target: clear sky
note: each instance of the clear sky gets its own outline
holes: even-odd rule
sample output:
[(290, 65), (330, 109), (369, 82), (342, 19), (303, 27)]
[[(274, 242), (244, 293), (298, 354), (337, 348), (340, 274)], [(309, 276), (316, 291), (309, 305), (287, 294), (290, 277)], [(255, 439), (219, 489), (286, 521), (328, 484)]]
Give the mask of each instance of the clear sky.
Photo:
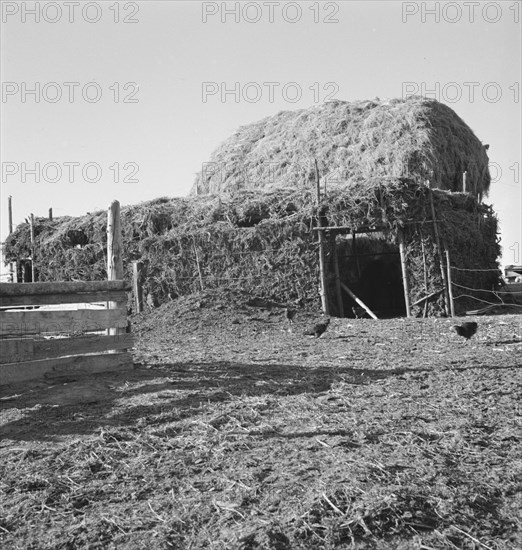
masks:
[(106, 207), (115, 198), (125, 205), (164, 196), (186, 196), (197, 173), (215, 148), (240, 126), (284, 110), (309, 107), (330, 97), (345, 100), (400, 97), (414, 93), (433, 97), (452, 107), (489, 148), (493, 181), (489, 198), (501, 220), (503, 264), (521, 263), (522, 176), (521, 171), (521, 2), (399, 2), (391, 1), (291, 2), (208, 2), (171, 0), (131, 2), (26, 2), (2, 0), (1, 55), (2, 102), (1, 107), (1, 240), (8, 234), (7, 195), (12, 195), (15, 225), (32, 213), (43, 217), (51, 206), (55, 216), (81, 214)]

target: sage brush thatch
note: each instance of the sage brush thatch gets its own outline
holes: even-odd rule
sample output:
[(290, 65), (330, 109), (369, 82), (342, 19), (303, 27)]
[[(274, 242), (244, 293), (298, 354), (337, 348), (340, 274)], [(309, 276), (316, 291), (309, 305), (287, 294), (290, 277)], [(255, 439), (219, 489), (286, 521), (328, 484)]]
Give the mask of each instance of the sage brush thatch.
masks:
[[(301, 298), (318, 303), (317, 233), (313, 230), (320, 215), (327, 225), (357, 227), (374, 225), (382, 229), (381, 238), (362, 241), (363, 251), (377, 255), (396, 246), (397, 230), (402, 229), (405, 234), (412, 301), (440, 288), (442, 284), (431, 219), (430, 189), (409, 179), (385, 180), (333, 188), (318, 207), (314, 204), (314, 191), (283, 188), (266, 192), (242, 191), (237, 193), (183, 198), (162, 199), (122, 208), (122, 228), (125, 277), (130, 281), (133, 259), (144, 263), (144, 289), (156, 305), (168, 299), (200, 290), (226, 286), (280, 301)], [(36, 263), (39, 280), (94, 280), (106, 278), (106, 212), (101, 211), (78, 218), (35, 219)], [(442, 240), (450, 252), (453, 264), (466, 269), (498, 269), (497, 220), (489, 206), (480, 203), (471, 195), (434, 190), (433, 195)], [(30, 256), (30, 233), (28, 224), (21, 224), (7, 240), (5, 248), (6, 262)], [(455, 282), (473, 288), (494, 289), (499, 281), (499, 271), (464, 271), (455, 273)], [(348, 285), (357, 284), (352, 263), (341, 260), (342, 276)], [(330, 249), (327, 256), (329, 272), (333, 273), (333, 255)], [(440, 303), (430, 305), (430, 313), (441, 313)]]
[(450, 108), (436, 101), (420, 97), (403, 99), (346, 102), (332, 101), (304, 110), (286, 111), (242, 127), (216, 150), (198, 175), (192, 190), (193, 194), (232, 192), (247, 189), (262, 189), (284, 186), (305, 189), (313, 185), (316, 177), (313, 159), (317, 160), (320, 173), (327, 183), (336, 184), (387, 177), (405, 177), (424, 181), (429, 179), (432, 187), (455, 191), (462, 190), (462, 173), (468, 171), (467, 191), (480, 197), (487, 195), (490, 184), (487, 150), (465, 122)]

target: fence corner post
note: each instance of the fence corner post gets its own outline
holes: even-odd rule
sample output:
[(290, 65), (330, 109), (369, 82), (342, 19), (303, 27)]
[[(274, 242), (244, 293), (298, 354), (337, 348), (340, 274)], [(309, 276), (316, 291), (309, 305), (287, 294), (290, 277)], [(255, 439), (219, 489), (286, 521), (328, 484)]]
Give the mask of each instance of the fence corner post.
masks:
[[(123, 280), (122, 242), (121, 235), (120, 206), (119, 201), (114, 200), (108, 208), (107, 235), (107, 270), (108, 280)], [(126, 312), (126, 302), (118, 302), (108, 301), (108, 309), (122, 309)], [(108, 335), (117, 335), (126, 333), (126, 328), (110, 328), (106, 330)]]

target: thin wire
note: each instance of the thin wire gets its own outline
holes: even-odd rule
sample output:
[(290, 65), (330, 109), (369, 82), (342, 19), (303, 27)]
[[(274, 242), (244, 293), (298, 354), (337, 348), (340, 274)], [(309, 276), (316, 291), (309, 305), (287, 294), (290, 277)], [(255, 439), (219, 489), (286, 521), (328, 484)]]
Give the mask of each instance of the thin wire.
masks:
[(468, 290), (479, 292), (487, 292), (495, 294), (495, 295), (500, 294), (522, 294), (522, 291), (518, 291), (514, 292), (510, 291), (494, 291), (490, 290), (473, 288), (465, 286), (452, 282), (452, 285), (458, 287)]
[(501, 306), (506, 305), (510, 307), (518, 307), (522, 308), (522, 305), (514, 304), (505, 304), (504, 302), (496, 303), (491, 302), (477, 298), (473, 296), (465, 294), (454, 297), (454, 300), (465, 297), (467, 297), (483, 303), (489, 304), (495, 306)]
[(473, 271), (492, 272), (497, 272), (501, 270), (499, 269), (474, 269), (460, 268), (453, 266), (449, 266), (452, 268), (450, 269), (461, 271)]
[[(266, 279), (266, 276), (261, 276), (239, 277), (235, 278), (227, 277), (220, 277), (213, 275), (208, 276), (203, 276), (202, 279), (213, 279), (214, 281), (231, 280), (243, 280), (262, 279)], [(200, 277), (175, 277), (174, 281), (179, 280), (196, 280)]]

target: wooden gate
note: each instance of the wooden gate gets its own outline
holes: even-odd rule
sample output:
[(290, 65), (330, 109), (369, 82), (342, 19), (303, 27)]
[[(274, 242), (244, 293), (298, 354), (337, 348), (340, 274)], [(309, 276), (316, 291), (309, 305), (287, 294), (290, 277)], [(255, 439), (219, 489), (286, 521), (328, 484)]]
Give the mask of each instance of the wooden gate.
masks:
[[(130, 289), (120, 280), (90, 282), (0, 283), (0, 379), (0, 386), (40, 378), (54, 378), (128, 369), (132, 368), (132, 357), (128, 350), (133, 346), (133, 337), (127, 327), (126, 302), (126, 291)], [(22, 309), (32, 305), (34, 309)]]

